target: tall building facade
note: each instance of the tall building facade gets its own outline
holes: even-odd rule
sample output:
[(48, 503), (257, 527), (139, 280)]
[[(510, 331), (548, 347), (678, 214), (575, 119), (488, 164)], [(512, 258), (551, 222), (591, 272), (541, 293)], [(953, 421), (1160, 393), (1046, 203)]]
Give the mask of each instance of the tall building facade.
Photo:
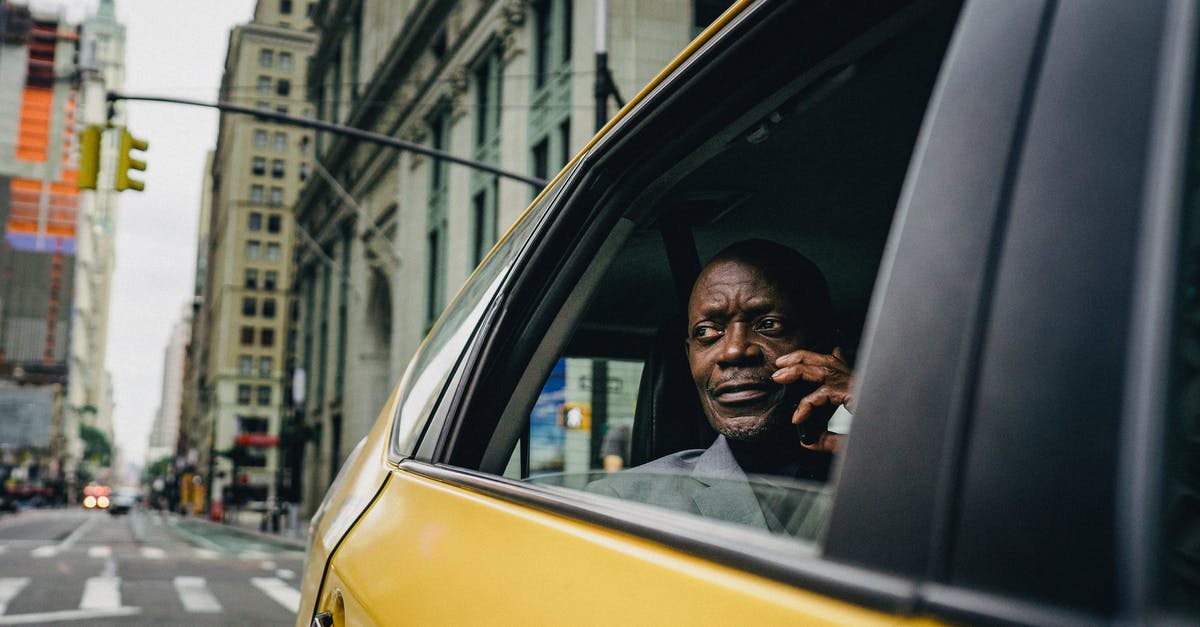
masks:
[(72, 478), (82, 450), (75, 413), (64, 410), (68, 370), (68, 358), (79, 205), (75, 135), (80, 98), (77, 62), (80, 28), (66, 23), (57, 15), (31, 12), (27, 6), (6, 2), (0, 5), (0, 227), (4, 228), (0, 249), (0, 405), (8, 428), (19, 422), (30, 428), (0, 433), (0, 487), (62, 492)]
[[(113, 187), (115, 171), (116, 133), (105, 134), (96, 191), (80, 193), (77, 228), (76, 267), (74, 282), (74, 307), (71, 329), (67, 410), (77, 415), (79, 420), (102, 431), (113, 440), (113, 403), (111, 375), (105, 367), (112, 278), (115, 265), (115, 241), (119, 194)], [(125, 29), (116, 21), (114, 0), (101, 0), (96, 13), (82, 23), (79, 56), (80, 105), (79, 125), (103, 124), (110, 120), (106, 92), (121, 89), (124, 83)], [(123, 104), (113, 106), (111, 123), (123, 126), (125, 117)]]
[[(204, 346), (195, 347), (200, 420), (211, 429), (208, 461), (209, 494), (217, 514), (228, 505), (264, 500), (274, 496), (280, 479), (277, 447), (290, 347), (287, 322), (292, 309), (289, 293), (295, 232), (290, 207), (300, 186), (307, 133), (295, 127), (264, 122), (244, 115), (222, 115), (212, 166), (207, 241), (203, 242), (205, 270), (202, 301), (197, 313), (197, 333)], [(252, 20), (231, 32), (220, 96), (222, 101), (295, 115), (312, 114), (303, 97), (306, 65), (316, 46), (303, 5), (287, 0), (259, 1)]]
[[(608, 63), (617, 92), (629, 97), (647, 83), (728, 3), (679, 0), (612, 0), (606, 3), (565, 0), (409, 0), (405, 1), (323, 0), (312, 13), (321, 40), (308, 72), (309, 96), (320, 119), (379, 132), (539, 178), (550, 178), (596, 133), (597, 4), (604, 19)], [(537, 193), (527, 184), (336, 135), (317, 133), (312, 175), (295, 205), (298, 228), (312, 239), (296, 249), (296, 296), (300, 304), (298, 382), (292, 439), (283, 446), (306, 479), (301, 499), (311, 512), (347, 454), (372, 424), (419, 342), (480, 260)]]
[(164, 456), (176, 457), (180, 441), (181, 414), (183, 396), (184, 374), (187, 349), (191, 334), (191, 307), (190, 302), (184, 309), (173, 327), (164, 352), (161, 400), (148, 439), (145, 461), (147, 465)]

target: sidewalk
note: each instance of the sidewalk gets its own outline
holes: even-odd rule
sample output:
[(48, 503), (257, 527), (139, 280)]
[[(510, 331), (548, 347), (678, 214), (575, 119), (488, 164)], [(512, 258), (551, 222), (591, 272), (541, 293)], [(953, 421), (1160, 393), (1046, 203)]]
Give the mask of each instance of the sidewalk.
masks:
[(278, 533), (262, 531), (263, 513), (245, 510), (226, 511), (225, 522), (215, 522), (201, 516), (184, 516), (171, 512), (172, 516), (194, 523), (198, 522), (253, 539), (302, 550), (307, 548), (308, 520), (298, 520), (294, 526), (288, 528), (286, 519), (281, 518), (280, 523), (281, 527)]

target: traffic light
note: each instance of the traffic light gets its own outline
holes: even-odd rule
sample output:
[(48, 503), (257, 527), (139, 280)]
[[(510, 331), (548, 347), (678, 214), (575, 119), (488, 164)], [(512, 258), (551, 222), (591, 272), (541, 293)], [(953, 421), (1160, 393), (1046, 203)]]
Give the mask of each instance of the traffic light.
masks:
[(100, 160), (101, 140), (103, 127), (99, 125), (90, 125), (81, 131), (79, 143), (79, 162), (78, 189), (97, 189), (97, 183)]
[(144, 182), (128, 178), (131, 170), (146, 171), (146, 162), (133, 157), (130, 153), (135, 150), (145, 152), (148, 148), (148, 142), (134, 137), (122, 126), (120, 139), (116, 172), (115, 187), (116, 191), (123, 191), (129, 188), (138, 191), (144, 191)]

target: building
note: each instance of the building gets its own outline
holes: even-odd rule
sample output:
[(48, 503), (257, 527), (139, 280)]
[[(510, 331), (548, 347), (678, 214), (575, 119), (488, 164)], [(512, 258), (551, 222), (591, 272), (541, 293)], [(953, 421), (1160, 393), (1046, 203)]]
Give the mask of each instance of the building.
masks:
[(63, 389), (68, 379), (68, 352), (76, 258), (79, 202), (75, 137), (80, 93), (76, 62), (80, 36), (79, 27), (64, 23), (57, 15), (31, 12), (27, 6), (6, 2), (0, 5), (0, 222), (4, 231), (0, 247), (0, 383), (10, 400), (32, 394), (41, 400), (17, 403), (29, 408), (21, 420), (30, 427), (25, 436), (11, 438), (0, 453), (0, 475), (9, 489), (18, 483), (34, 490), (54, 484), (60, 496), (68, 480), (72, 479), (82, 451), (77, 415), (63, 409)]
[[(212, 165), (206, 241), (201, 243), (205, 268), (203, 295), (196, 317), (194, 339), (204, 344), (192, 347), (197, 389), (197, 421), (211, 428), (207, 462), (213, 514), (219, 516), (225, 505), (261, 501), (275, 496), (279, 465), (276, 445), (281, 422), (289, 349), (286, 324), (291, 310), (289, 295), (294, 229), (289, 209), (302, 182), (303, 149), (307, 133), (295, 127), (267, 123), (239, 114), (224, 114), (221, 119)], [(289, 0), (257, 3), (252, 20), (231, 32), (220, 96), (221, 101), (297, 115), (312, 114), (303, 97), (306, 62), (315, 49), (315, 35), (308, 31), (308, 20), (302, 9)]]
[[(69, 376), (67, 391), (67, 411), (74, 413), (79, 420), (100, 430), (112, 441), (113, 433), (113, 401), (111, 376), (105, 366), (119, 193), (113, 187), (115, 173), (116, 133), (109, 132), (105, 136), (96, 190), (79, 194), (73, 316), (71, 322)], [(83, 21), (79, 58), (80, 102), (80, 124), (105, 124), (109, 114), (106, 91), (119, 90), (124, 84), (125, 30), (116, 20), (114, 0), (101, 0), (96, 13)], [(113, 106), (111, 123), (124, 125), (125, 115), (123, 104)]]
[(145, 460), (147, 465), (160, 457), (167, 456), (175, 457), (180, 440), (180, 414), (182, 407), (185, 362), (187, 346), (191, 336), (191, 308), (190, 303), (183, 311), (173, 327), (164, 354), (161, 399), (149, 437)]
[[(308, 71), (309, 97), (321, 120), (372, 130), (541, 179), (551, 178), (592, 136), (606, 113), (597, 109), (597, 5), (606, 22), (607, 62), (618, 94), (632, 95), (658, 73), (728, 2), (618, 0), (590, 2), (552, 0), (371, 2), (367, 0), (323, 0), (312, 13), (321, 40)], [(370, 427), (421, 339), (480, 260), (537, 193), (526, 183), (327, 133), (316, 134), (312, 175), (296, 203), (297, 230), (313, 240), (297, 247), (295, 290), (300, 304), (300, 358), (293, 439), (285, 444), (295, 468), (304, 467), (303, 503), (311, 512), (347, 454)], [(607, 98), (607, 114), (615, 111), (615, 99)]]

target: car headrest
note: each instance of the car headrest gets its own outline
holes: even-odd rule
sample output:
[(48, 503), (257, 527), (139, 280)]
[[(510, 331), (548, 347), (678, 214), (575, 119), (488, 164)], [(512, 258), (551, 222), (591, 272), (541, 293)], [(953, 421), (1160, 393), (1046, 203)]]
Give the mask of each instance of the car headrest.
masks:
[(653, 341), (653, 349), (643, 369), (635, 411), (631, 442), (630, 465), (638, 465), (681, 450), (705, 448), (712, 444), (717, 435), (704, 416), (690, 371), (684, 348), (686, 325), (683, 318), (672, 318), (659, 326)]

